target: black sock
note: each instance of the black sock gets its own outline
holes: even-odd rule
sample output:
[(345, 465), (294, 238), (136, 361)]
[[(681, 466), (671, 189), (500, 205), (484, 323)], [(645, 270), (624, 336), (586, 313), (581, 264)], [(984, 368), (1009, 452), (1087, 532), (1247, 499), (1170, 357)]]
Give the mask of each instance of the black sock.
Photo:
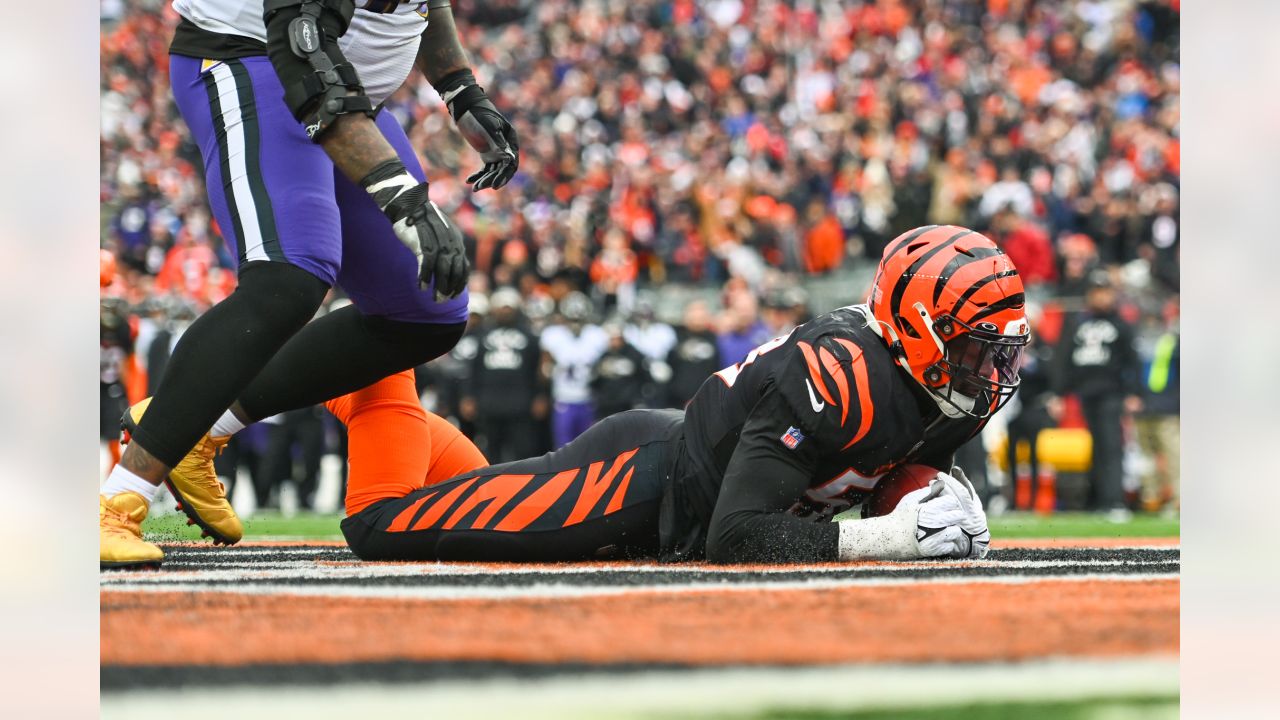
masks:
[(420, 365), (449, 351), (463, 334), (466, 323), (442, 324), (409, 323), (362, 315), (354, 306), (347, 306), (312, 322), (290, 339), (239, 397), (240, 406), (254, 421), (289, 410), (310, 406), (365, 387), (389, 375)]
[(236, 291), (190, 325), (175, 348), (151, 404), (133, 435), (133, 441), (170, 467), (175, 466), (228, 407), (278, 350), (313, 317), (328, 288), (323, 282), (303, 269), (285, 263), (267, 262), (243, 266)]

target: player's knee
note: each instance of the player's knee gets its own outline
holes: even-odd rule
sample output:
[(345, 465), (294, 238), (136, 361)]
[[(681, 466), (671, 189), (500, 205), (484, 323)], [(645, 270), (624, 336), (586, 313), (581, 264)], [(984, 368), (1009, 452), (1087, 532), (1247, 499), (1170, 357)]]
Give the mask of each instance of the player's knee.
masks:
[(235, 292), (250, 308), (255, 317), (269, 325), (268, 331), (291, 334), (312, 319), (328, 291), (328, 285), (311, 273), (291, 264), (279, 262), (265, 262), (247, 265), (241, 270), (238, 287)]
[(365, 321), (370, 333), (383, 342), (389, 352), (394, 353), (404, 367), (413, 367), (443, 355), (455, 346), (465, 331), (466, 323), (441, 324), (437, 323), (417, 323), (372, 316), (367, 316)]

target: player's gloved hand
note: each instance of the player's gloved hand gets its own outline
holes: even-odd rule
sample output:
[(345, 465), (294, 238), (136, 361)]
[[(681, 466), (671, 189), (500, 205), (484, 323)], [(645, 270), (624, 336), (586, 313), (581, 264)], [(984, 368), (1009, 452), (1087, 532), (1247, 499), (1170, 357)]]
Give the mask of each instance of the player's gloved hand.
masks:
[(970, 559), (982, 559), (989, 552), (990, 534), (982, 504), (972, 485), (957, 467), (951, 471), (958, 476), (939, 473), (930, 484), (927, 494), (920, 504), (916, 536), (922, 557), (946, 557)]
[(437, 301), (456, 297), (465, 289), (470, 270), (460, 229), (428, 197), (428, 184), (412, 177), (399, 159), (382, 162), (360, 182), (390, 220), (397, 237), (415, 256), (418, 266), (419, 287), (424, 290), (434, 282)]
[(445, 102), (461, 134), (480, 155), (485, 164), (483, 168), (467, 178), (466, 182), (472, 185), (474, 191), (490, 188), (497, 189), (503, 187), (516, 173), (519, 163), (519, 141), (514, 127), (495, 107), (470, 70), (459, 70), (443, 78), (435, 87)]

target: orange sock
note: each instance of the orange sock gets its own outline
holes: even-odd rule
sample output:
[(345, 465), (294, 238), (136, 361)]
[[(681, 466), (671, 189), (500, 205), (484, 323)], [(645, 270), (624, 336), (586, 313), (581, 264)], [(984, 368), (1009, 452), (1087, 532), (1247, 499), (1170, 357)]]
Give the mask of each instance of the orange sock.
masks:
[(330, 401), (325, 406), (348, 427), (349, 467), (346, 510), (349, 516), (379, 500), (403, 496), (417, 489), (488, 464), (479, 450), (455, 428), (442, 418), (429, 414), (422, 408), (416, 393), (412, 369), (388, 377), (368, 387)]

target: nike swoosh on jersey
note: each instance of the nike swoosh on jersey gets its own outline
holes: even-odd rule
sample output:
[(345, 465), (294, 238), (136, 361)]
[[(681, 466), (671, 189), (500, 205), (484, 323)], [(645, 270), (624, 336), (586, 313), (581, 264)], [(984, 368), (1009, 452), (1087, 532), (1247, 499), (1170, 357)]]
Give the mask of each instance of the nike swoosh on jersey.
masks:
[(826, 403), (817, 399), (814, 389), (809, 379), (805, 378), (805, 382), (811, 405), (815, 413), (820, 413), (825, 407)]

